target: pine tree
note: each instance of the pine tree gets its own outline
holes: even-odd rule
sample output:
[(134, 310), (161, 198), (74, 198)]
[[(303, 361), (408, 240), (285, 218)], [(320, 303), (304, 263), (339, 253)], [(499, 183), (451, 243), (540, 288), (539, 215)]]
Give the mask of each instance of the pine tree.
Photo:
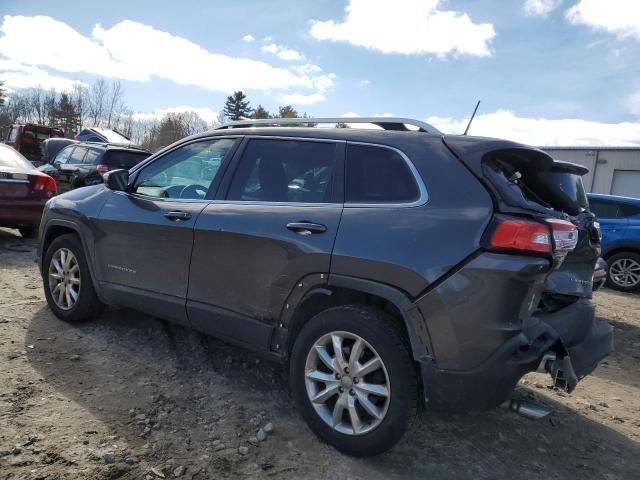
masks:
[(271, 114), (261, 105), (258, 105), (258, 106), (253, 113), (252, 118), (255, 119), (267, 119), (272, 118)]
[(224, 114), (230, 121), (240, 120), (251, 117), (253, 113), (253, 109), (249, 105), (250, 101), (246, 100), (246, 95), (241, 91), (236, 91), (232, 96), (228, 96), (224, 108)]
[(290, 105), (285, 105), (287, 106), (283, 106), (279, 107), (279, 112), (278, 114), (279, 118), (298, 118), (299, 116), (298, 112)]
[(80, 126), (80, 113), (69, 97), (68, 93), (62, 93), (55, 107), (55, 124), (63, 130), (66, 136), (70, 137), (77, 133)]

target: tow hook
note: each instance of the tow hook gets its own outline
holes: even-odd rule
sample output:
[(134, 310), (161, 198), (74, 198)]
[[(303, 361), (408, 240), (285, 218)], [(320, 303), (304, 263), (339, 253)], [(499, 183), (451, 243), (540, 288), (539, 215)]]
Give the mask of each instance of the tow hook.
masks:
[(574, 390), (578, 382), (578, 380), (569, 357), (568, 354), (558, 359), (554, 353), (548, 351), (543, 357), (538, 367), (537, 372), (542, 373), (549, 373), (554, 382), (554, 387), (570, 393)]
[(519, 414), (527, 418), (535, 420), (543, 418), (549, 415), (552, 411), (551, 409), (530, 403), (524, 402), (514, 399), (508, 399), (503, 405), (507, 407), (509, 410)]

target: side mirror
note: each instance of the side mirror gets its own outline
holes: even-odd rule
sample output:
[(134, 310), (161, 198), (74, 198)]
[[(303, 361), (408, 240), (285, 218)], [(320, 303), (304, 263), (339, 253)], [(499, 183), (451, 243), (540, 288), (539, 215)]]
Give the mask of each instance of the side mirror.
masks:
[(104, 182), (107, 188), (116, 191), (127, 191), (129, 187), (129, 170), (119, 169), (117, 170), (113, 170), (108, 172), (103, 175)]

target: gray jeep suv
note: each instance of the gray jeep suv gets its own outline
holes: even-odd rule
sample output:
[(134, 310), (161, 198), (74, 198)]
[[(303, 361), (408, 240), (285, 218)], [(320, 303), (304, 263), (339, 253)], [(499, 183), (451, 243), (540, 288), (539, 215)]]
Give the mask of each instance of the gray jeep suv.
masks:
[[(435, 409), (462, 410), (492, 409), (506, 400), (522, 375), (540, 368), (550, 373), (555, 385), (570, 392), (612, 349), (612, 327), (595, 317), (591, 299), (593, 269), (600, 252), (600, 238), (582, 186), (583, 167), (554, 160), (540, 150), (503, 140), (443, 135), (430, 126), (412, 119), (374, 119), (245, 120), (181, 140), (130, 169), (107, 172), (104, 184), (73, 190), (48, 201), (39, 231), (40, 266), (48, 305), (59, 318), (74, 322), (98, 316), (104, 304), (133, 308), (266, 354), (289, 365), (291, 393), (312, 430), (330, 444), (352, 455), (373, 455), (389, 449), (402, 437), (421, 403)], [(347, 122), (351, 128), (299, 128), (301, 123), (315, 125)], [(376, 124), (377, 129), (356, 128), (359, 121)]]

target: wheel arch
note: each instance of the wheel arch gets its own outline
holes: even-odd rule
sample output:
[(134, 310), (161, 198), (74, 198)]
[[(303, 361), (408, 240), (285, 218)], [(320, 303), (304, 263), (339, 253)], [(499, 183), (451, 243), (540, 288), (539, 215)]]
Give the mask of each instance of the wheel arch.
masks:
[(603, 258), (606, 260), (610, 259), (614, 255), (625, 252), (629, 252), (637, 254), (640, 254), (640, 245), (618, 245), (613, 248), (603, 253)]
[(404, 292), (391, 286), (368, 280), (345, 276), (330, 275), (327, 283), (312, 285), (307, 290), (294, 304), (290, 301), (286, 305), (277, 330), (281, 334), (278, 346), (282, 345), (281, 349), (288, 357), (295, 340), (303, 326), (317, 314), (329, 308), (342, 305), (359, 304), (372, 306), (385, 312), (398, 321), (399, 328), (411, 350), (414, 359), (423, 361), (427, 358), (432, 358), (433, 351), (425, 322), (418, 308)]

